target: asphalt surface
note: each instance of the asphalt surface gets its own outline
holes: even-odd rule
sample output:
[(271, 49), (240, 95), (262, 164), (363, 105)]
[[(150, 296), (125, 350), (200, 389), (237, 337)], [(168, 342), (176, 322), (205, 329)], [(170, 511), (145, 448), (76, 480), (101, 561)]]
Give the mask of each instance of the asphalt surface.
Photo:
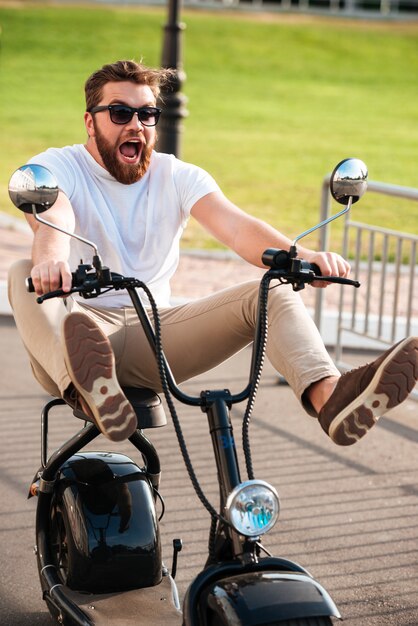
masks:
[[(349, 448), (338, 448), (322, 432), (315, 419), (306, 416), (288, 388), (277, 384), (277, 376), (267, 363), (252, 422), (251, 435), (256, 476), (272, 483), (280, 492), (282, 509), (280, 521), (265, 539), (265, 545), (274, 555), (292, 559), (306, 567), (333, 597), (348, 626), (418, 625), (418, 454), (417, 403), (409, 400), (387, 417), (381, 419), (378, 426), (358, 444)], [(32, 378), (26, 355), (11, 318), (0, 317), (0, 342), (2, 357), (0, 365), (0, 520), (0, 555), (2, 566), (0, 581), (0, 623), (9, 626), (47, 625), (52, 623), (41, 595), (33, 549), (36, 499), (26, 500), (28, 487), (40, 463), (40, 409), (48, 399)], [(164, 428), (148, 432), (160, 452), (163, 470), (162, 493), (167, 507), (161, 525), (165, 563), (170, 567), (172, 538), (181, 537), (185, 546), (180, 554), (177, 581), (181, 597), (193, 577), (205, 563), (209, 519), (193, 492), (179, 453), (173, 429), (170, 424)], [(178, 408), (195, 467), (207, 494), (216, 506), (217, 501), (216, 478), (205, 416), (196, 409)], [(197, 392), (202, 388), (230, 388), (235, 391), (245, 385), (250, 355), (245, 349), (230, 362), (187, 384), (186, 390)], [(69, 412), (60, 408), (51, 423), (50, 449), (55, 448), (81, 425)], [(240, 441), (241, 411), (233, 409), (236, 441)], [(97, 449), (111, 449), (106, 440), (99, 439), (91, 445)], [(126, 443), (116, 448), (135, 457)]]

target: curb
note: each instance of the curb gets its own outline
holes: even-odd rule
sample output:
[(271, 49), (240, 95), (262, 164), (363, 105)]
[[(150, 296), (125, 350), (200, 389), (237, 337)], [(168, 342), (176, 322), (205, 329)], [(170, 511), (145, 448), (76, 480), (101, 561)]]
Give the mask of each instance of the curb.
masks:
[(26, 221), (6, 213), (0, 212), (0, 228), (5, 228), (3, 229), (18, 231), (27, 234), (31, 234), (31, 229), (29, 225)]
[(12, 315), (12, 311), (8, 300), (7, 289), (7, 281), (0, 281), (0, 316), (8, 316)]
[[(15, 231), (27, 235), (31, 234), (31, 229), (28, 223), (24, 220), (0, 211), (0, 228), (6, 230)], [(5, 316), (3, 315), (9, 316), (13, 314), (8, 300), (7, 289), (7, 281), (3, 280), (0, 280), (0, 315)]]

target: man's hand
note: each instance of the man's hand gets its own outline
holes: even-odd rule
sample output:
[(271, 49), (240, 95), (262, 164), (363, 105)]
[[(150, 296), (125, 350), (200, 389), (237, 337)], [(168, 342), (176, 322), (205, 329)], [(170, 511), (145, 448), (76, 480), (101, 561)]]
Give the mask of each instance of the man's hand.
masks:
[[(67, 292), (71, 291), (72, 277), (68, 261), (70, 254), (70, 237), (66, 234), (47, 225), (39, 222), (30, 214), (24, 214), (34, 233), (32, 253), (33, 268), (31, 272), (31, 276), (36, 294), (40, 296), (60, 288)], [(56, 202), (44, 215), (47, 221), (71, 233), (75, 227), (75, 219), (72, 207), (68, 199), (61, 191)]]
[(31, 275), (35, 291), (38, 296), (43, 295), (51, 291), (62, 288), (64, 292), (69, 292), (72, 285), (72, 277), (69, 265), (66, 261), (49, 260), (37, 264), (32, 268)]
[[(310, 263), (314, 263), (319, 266), (322, 276), (336, 276), (346, 278), (349, 276), (351, 269), (350, 264), (342, 257), (339, 254), (331, 252), (316, 252), (305, 249), (299, 251), (298, 257), (299, 256)], [(320, 288), (324, 288), (333, 283), (318, 281), (314, 281), (311, 286)]]

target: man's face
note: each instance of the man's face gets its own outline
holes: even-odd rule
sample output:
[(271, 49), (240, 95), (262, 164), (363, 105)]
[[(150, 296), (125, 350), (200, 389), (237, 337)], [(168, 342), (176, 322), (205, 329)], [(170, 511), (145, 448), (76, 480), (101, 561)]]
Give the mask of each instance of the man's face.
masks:
[[(93, 114), (85, 112), (85, 123), (89, 137), (86, 147), (98, 163), (104, 167), (115, 179), (124, 184), (131, 184), (141, 179), (148, 169), (152, 153), (156, 140), (156, 128), (142, 125), (135, 113), (130, 122), (122, 125), (112, 123), (108, 109)], [(122, 104), (137, 108), (148, 106), (155, 106), (155, 99), (151, 89), (145, 85), (139, 85), (128, 81), (126, 82), (109, 82), (104, 86), (100, 105)]]

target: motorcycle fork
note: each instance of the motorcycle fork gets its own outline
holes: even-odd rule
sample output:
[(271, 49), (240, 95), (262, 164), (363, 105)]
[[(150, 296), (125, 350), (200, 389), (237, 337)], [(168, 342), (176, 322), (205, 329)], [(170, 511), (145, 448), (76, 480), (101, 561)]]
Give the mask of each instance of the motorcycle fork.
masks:
[[(227, 498), (229, 494), (241, 481), (238, 461), (233, 433), (233, 428), (230, 418), (231, 396), (229, 390), (203, 391), (201, 396), (204, 401), (202, 405), (202, 411), (206, 413), (214, 452), (219, 483), (220, 499), (220, 512), (223, 516)], [(225, 526), (218, 522), (217, 535), (223, 527), (231, 546), (232, 558), (243, 558), (244, 544), (241, 537), (229, 526)]]

